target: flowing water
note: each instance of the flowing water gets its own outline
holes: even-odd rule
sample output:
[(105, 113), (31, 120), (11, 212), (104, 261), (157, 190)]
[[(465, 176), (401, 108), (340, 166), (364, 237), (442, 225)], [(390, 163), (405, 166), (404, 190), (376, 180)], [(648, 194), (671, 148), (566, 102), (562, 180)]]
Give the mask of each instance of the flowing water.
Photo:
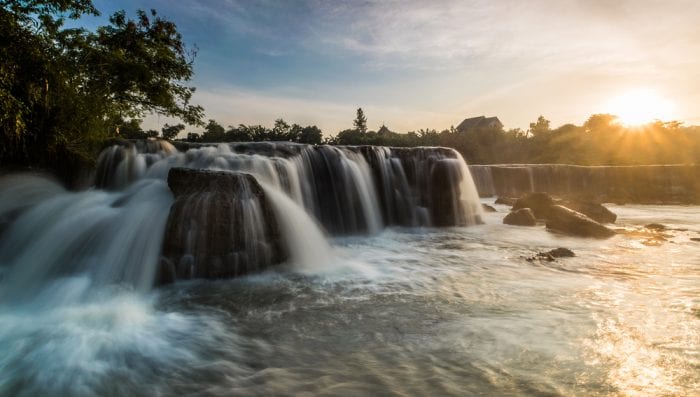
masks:
[[(508, 207), (495, 205), (499, 212), (479, 215), (485, 223), (466, 227), (386, 226), (370, 235), (326, 235), (313, 216), (314, 199), (302, 182), (293, 190), (288, 182), (264, 179), (263, 186), (272, 199), (289, 247), (301, 247), (289, 263), (265, 272), (230, 280), (191, 280), (149, 290), (172, 196), (163, 179), (139, 179), (181, 154), (167, 154), (138, 164), (139, 178), (121, 178), (122, 191), (66, 192), (54, 183), (37, 177), (16, 177), (0, 192), (0, 396), (305, 395), (631, 395), (636, 396), (695, 395), (700, 388), (700, 248), (700, 206), (609, 206), (618, 216), (617, 227), (623, 232), (608, 240), (573, 238), (547, 232), (543, 227), (515, 227), (501, 224)], [(574, 250), (576, 257), (549, 261), (532, 258), (536, 253), (562, 246)], [(386, 200), (386, 195), (357, 189), (356, 203)], [(374, 231), (361, 216), (343, 218), (347, 225)], [(365, 167), (357, 158), (348, 178), (364, 178)], [(668, 226), (665, 232), (650, 232), (641, 227), (654, 221)], [(398, 211), (420, 218), (422, 211), (415, 203)]]

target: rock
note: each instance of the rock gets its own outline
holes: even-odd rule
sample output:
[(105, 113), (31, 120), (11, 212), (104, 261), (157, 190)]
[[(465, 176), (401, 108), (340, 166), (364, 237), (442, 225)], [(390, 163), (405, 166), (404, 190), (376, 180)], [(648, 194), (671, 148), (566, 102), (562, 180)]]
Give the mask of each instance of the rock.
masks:
[(647, 230), (648, 229), (656, 231), (663, 231), (667, 229), (667, 228), (665, 225), (657, 223), (651, 223), (644, 226)]
[(554, 249), (547, 252), (541, 252), (532, 257), (527, 258), (528, 261), (533, 261), (538, 259), (541, 260), (553, 261), (557, 258), (569, 257), (573, 257), (575, 256), (574, 252), (566, 248), (561, 247)]
[(690, 238), (691, 241), (700, 242), (700, 238)]
[(555, 258), (568, 257), (573, 257), (575, 256), (574, 252), (569, 249), (561, 247), (554, 249), (547, 252), (545, 254)]
[(549, 229), (572, 235), (584, 237), (607, 238), (615, 235), (615, 231), (612, 230), (581, 213), (572, 210), (560, 205), (554, 205), (549, 208), (546, 226)]
[(482, 207), (485, 213), (486, 212), (497, 212), (497, 210), (493, 207), (487, 204), (483, 204), (482, 202)]
[(518, 199), (513, 206), (512, 210), (517, 210), (523, 208), (530, 208), (537, 219), (547, 219), (551, 208), (555, 203), (551, 196), (545, 193), (532, 193)]
[(613, 223), (616, 221), (617, 215), (601, 204), (592, 202), (575, 200), (564, 201), (563, 205), (570, 209), (581, 213), (600, 223)]
[(530, 208), (522, 208), (511, 212), (504, 217), (503, 222), (505, 224), (523, 226), (532, 226), (536, 225), (536, 220), (534, 214)]
[(166, 229), (158, 278), (162, 282), (166, 283), (175, 279), (204, 278), (230, 278), (265, 269), (270, 266), (283, 262), (288, 256), (282, 244), (279, 228), (273, 211), (262, 188), (252, 175), (241, 173), (172, 168), (168, 176), (168, 184), (176, 199), (171, 207)]
[(501, 204), (506, 205), (513, 206), (517, 200), (517, 198), (505, 197), (498, 197), (495, 201), (494, 203), (497, 204)]

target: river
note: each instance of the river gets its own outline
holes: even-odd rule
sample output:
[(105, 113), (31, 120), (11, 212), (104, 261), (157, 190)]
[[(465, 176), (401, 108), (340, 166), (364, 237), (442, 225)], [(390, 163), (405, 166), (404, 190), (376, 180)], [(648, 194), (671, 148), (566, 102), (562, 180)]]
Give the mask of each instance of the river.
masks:
[[(625, 232), (606, 240), (567, 237), (546, 231), (543, 227), (520, 227), (501, 224), (508, 207), (495, 205), (499, 212), (484, 214), (484, 225), (451, 228), (391, 227), (371, 237), (332, 237), (325, 262), (308, 266), (292, 265), (238, 279), (214, 281), (181, 281), (165, 287), (143, 290), (136, 283), (95, 286), (98, 275), (87, 271), (55, 276), (41, 285), (40, 289), (0, 303), (0, 395), (6, 396), (301, 395), (443, 396), (486, 395), (616, 395), (624, 396), (695, 395), (700, 388), (700, 243), (689, 239), (700, 237), (700, 207), (683, 206), (609, 206), (618, 216), (616, 227)], [(527, 258), (556, 247), (569, 247), (577, 256), (551, 261)], [(670, 229), (661, 234), (644, 231), (642, 225), (658, 221)], [(16, 289), (7, 276), (0, 281), (0, 291)]]

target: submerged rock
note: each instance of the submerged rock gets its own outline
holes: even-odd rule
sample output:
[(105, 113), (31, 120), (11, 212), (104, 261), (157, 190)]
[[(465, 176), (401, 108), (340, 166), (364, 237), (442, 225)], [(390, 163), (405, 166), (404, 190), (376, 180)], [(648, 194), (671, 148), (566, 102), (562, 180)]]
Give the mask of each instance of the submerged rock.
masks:
[(287, 255), (282, 245), (278, 224), (261, 186), (253, 176), (243, 173), (172, 168), (168, 176), (168, 184), (176, 199), (171, 207), (165, 234), (159, 278), (163, 283), (175, 279), (202, 278), (229, 278), (261, 270), (284, 261)]
[(487, 204), (483, 204), (482, 202), (482, 208), (484, 211), (485, 212), (497, 212), (497, 210), (493, 207)]
[(511, 212), (504, 217), (503, 222), (505, 224), (523, 226), (532, 226), (536, 225), (536, 220), (532, 210), (529, 208), (522, 208)]
[(663, 231), (667, 229), (667, 228), (665, 225), (657, 223), (651, 223), (644, 226), (647, 229), (657, 231)]
[(553, 261), (558, 258), (571, 257), (575, 256), (574, 252), (566, 248), (561, 247), (554, 249), (547, 252), (538, 252), (535, 256), (527, 258), (528, 261), (533, 261), (537, 259), (542, 260)]
[(542, 253), (548, 255), (554, 258), (570, 257), (574, 257), (575, 256), (574, 252), (569, 249), (562, 247), (560, 247), (549, 251), (545, 253)]
[(547, 218), (546, 227), (549, 229), (572, 235), (584, 237), (607, 238), (617, 234), (612, 230), (585, 215), (560, 205), (554, 205), (549, 208)]

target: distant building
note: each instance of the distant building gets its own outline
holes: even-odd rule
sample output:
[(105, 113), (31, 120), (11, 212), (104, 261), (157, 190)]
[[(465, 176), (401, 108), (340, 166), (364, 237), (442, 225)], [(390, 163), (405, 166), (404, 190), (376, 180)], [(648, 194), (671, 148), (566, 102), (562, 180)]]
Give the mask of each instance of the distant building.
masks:
[(477, 117), (468, 118), (462, 121), (455, 129), (459, 132), (465, 132), (477, 130), (503, 129), (503, 125), (497, 117), (491, 117), (479, 116)]

